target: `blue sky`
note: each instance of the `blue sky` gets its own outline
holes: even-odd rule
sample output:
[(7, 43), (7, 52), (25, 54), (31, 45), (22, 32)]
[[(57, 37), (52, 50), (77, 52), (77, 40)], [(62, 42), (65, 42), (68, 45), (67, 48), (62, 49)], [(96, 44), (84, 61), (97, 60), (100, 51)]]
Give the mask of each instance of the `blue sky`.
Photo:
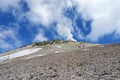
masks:
[(93, 43), (107, 44), (116, 43), (120, 42), (120, 37), (119, 39), (120, 33), (120, 25), (119, 27), (120, 21), (120, 4), (119, 6), (120, 1), (118, 0), (115, 1), (111, 0), (103, 0), (105, 1), (99, 0), (1, 0), (0, 3), (0, 53), (13, 49), (17, 48), (21, 46), (29, 44), (33, 42), (38, 42), (51, 40), (58, 39), (64, 40), (83, 41)]

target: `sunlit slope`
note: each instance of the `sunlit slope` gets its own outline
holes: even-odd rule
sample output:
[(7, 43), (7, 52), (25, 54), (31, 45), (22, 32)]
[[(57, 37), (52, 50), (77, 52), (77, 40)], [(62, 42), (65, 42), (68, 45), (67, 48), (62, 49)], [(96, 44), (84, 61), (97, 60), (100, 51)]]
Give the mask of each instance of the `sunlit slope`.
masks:
[(89, 47), (93, 46), (97, 46), (99, 44), (91, 44), (83, 42), (66, 41), (58, 40), (54, 40), (52, 41), (38, 42), (32, 43), (34, 44), (24, 46), (15, 50), (9, 51), (0, 55), (0, 62), (3, 62), (8, 61), (15, 58), (19, 58), (20, 59), (19, 57), (21, 57), (21, 59), (26, 58), (30, 58), (38, 56), (43, 56), (48, 54), (55, 53), (64, 52), (68, 50), (69, 51), (76, 49), (86, 48)]

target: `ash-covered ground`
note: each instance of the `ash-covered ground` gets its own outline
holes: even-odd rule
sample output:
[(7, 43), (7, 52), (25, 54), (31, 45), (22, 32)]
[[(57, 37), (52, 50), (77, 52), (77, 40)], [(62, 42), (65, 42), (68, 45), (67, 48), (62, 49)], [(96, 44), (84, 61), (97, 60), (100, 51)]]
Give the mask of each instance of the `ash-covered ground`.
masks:
[[(82, 42), (62, 41), (57, 40), (55, 41), (46, 42), (38, 43), (33, 43), (33, 44), (22, 47), (15, 50), (9, 51), (1, 55), (0, 56), (0, 80), (120, 80), (120, 44), (105, 45), (93, 44), (84, 43)], [(21, 56), (18, 56), (18, 53), (21, 54)]]

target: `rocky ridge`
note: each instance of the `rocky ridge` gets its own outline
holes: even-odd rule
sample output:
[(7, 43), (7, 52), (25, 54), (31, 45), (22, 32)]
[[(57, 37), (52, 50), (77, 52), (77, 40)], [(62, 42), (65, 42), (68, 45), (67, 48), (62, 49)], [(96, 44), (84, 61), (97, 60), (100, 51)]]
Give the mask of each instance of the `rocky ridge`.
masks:
[[(107, 45), (91, 44), (82, 42), (64, 41), (59, 40), (54, 40), (54, 41), (35, 43), (19, 48), (15, 50), (9, 51), (1, 55), (0, 56), (0, 61), (1, 59), (0, 65), (0, 80), (120, 80), (120, 45), (118, 44)], [(20, 54), (25, 54), (21, 56), (16, 56), (14, 55), (19, 53)], [(7, 56), (7, 58), (5, 60), (1, 60), (5, 57), (2, 56)], [(30, 53), (28, 54), (25, 53)]]

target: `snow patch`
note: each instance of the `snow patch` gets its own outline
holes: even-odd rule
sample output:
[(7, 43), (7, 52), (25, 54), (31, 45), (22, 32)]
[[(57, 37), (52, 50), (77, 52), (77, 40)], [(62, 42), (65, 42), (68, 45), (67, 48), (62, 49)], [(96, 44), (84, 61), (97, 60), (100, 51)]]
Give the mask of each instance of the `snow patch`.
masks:
[(90, 49), (84, 49), (82, 50), (88, 51)]
[(61, 51), (55, 51), (55, 53), (59, 53)]
[(6, 60), (15, 58), (20, 57), (34, 53), (40, 50), (42, 50), (42, 48), (33, 48), (35, 49), (31, 49), (23, 50), (19, 52), (8, 55), (0, 57), (0, 62), (2, 62)]
[(38, 55), (32, 56), (25, 58), (28, 59), (36, 57), (41, 57), (46, 55), (48, 54), (40, 54)]
[(44, 56), (48, 54), (39, 54), (41, 55), (36, 55), (39, 56)]
[(65, 51), (55, 51), (55, 53), (60, 53)]
[(7, 56), (4, 56), (0, 57), (0, 62), (2, 62), (9, 59), (9, 58), (8, 54)]
[(57, 48), (63, 48), (59, 45), (57, 45)]
[(40, 50), (42, 50), (42, 48), (36, 48), (34, 49), (29, 49), (18, 52), (10, 55), (9, 59), (10, 59), (23, 56), (34, 53)]

